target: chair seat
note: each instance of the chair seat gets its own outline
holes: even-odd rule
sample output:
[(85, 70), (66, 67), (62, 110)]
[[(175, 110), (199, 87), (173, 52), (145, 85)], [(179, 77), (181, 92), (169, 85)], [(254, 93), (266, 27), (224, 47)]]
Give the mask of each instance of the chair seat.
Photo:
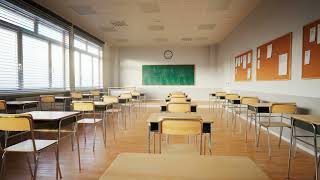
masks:
[(92, 118), (86, 118), (82, 119), (78, 121), (77, 122), (77, 123), (84, 124), (92, 124), (97, 123), (103, 120), (101, 119), (95, 119), (95, 120)]
[[(5, 151), (12, 152), (32, 152), (34, 151), (33, 146), (32, 140), (30, 139), (29, 139), (8, 147), (4, 149)], [(58, 142), (56, 141), (58, 140), (35, 140), (36, 148), (37, 151), (43, 150), (44, 149)]]
[(199, 155), (200, 153), (199, 149), (199, 145), (197, 144), (163, 144), (161, 150), (161, 154), (168, 154), (185, 155)]
[(121, 109), (109, 109), (105, 111), (111, 113), (116, 113), (121, 112)]
[(292, 126), (283, 122), (269, 122), (271, 123), (267, 122), (260, 122), (260, 125), (264, 127), (286, 127), (290, 128)]

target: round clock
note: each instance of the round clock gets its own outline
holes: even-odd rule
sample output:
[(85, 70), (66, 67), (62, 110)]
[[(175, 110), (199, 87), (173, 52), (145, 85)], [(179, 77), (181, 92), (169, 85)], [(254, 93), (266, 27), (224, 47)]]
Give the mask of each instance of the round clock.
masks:
[(173, 52), (170, 50), (165, 50), (164, 53), (164, 58), (167, 59), (172, 59), (173, 55)]

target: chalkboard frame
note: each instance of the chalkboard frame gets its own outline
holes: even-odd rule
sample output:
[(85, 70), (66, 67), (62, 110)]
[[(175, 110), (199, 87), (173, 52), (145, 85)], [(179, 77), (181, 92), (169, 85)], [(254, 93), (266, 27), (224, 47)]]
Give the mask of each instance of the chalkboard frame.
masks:
[[(196, 68), (195, 64), (144, 64), (146, 65), (142, 65), (142, 69), (141, 76), (142, 74), (141, 82), (142, 80), (141, 84), (144, 86), (195, 86), (196, 84)], [(194, 83), (191, 84), (145, 84), (144, 81), (144, 73), (143, 75), (144, 71), (144, 66), (192, 66), (193, 70), (193, 78), (192, 82)]]

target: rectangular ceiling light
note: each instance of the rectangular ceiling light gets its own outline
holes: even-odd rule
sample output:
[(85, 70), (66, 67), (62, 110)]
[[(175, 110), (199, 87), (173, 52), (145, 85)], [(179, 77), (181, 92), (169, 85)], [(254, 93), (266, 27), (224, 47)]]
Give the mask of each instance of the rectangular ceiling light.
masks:
[(117, 20), (113, 20), (110, 22), (113, 26), (120, 27), (128, 26), (126, 22), (123, 20), (119, 21)]
[(154, 41), (159, 42), (168, 42), (168, 39), (166, 38), (155, 38)]
[(229, 10), (232, 2), (232, 0), (208, 0), (208, 10), (211, 11), (218, 11)]
[(137, 4), (141, 11), (141, 12), (146, 13), (159, 13), (160, 11), (160, 7), (157, 1), (155, 0), (149, 1), (151, 0), (146, 1), (144, 0), (140, 0)]
[(216, 25), (214, 24), (202, 24), (198, 26), (198, 29), (201, 30), (213, 30), (214, 29)]
[(164, 30), (164, 26), (162, 25), (152, 25), (147, 28), (151, 31), (163, 31)]
[(182, 41), (192, 41), (192, 38), (181, 38)]

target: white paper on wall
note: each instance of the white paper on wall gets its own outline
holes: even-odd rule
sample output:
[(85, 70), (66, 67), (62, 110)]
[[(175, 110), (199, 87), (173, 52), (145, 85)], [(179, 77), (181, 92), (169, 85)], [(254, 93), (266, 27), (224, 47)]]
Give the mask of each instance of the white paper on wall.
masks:
[(246, 62), (247, 62), (247, 55), (244, 55), (243, 57), (243, 61)]
[(243, 56), (241, 56), (240, 59), (240, 63), (244, 62), (243, 61)]
[(260, 58), (260, 49), (259, 47), (257, 54), (257, 58)]
[(251, 77), (251, 69), (249, 67), (247, 70), (247, 79), (250, 79)]
[(288, 54), (287, 53), (279, 55), (279, 64), (278, 75), (287, 75), (287, 71), (288, 59)]
[(272, 56), (272, 44), (271, 44), (267, 46), (267, 59), (271, 58)]
[(305, 50), (304, 57), (304, 65), (306, 65), (310, 64), (310, 58), (311, 52), (312, 51), (308, 50), (306, 52)]
[(309, 41), (310, 43), (315, 41), (316, 39), (316, 26), (315, 26), (311, 28), (310, 27), (309, 34)]
[(248, 54), (248, 59), (247, 63), (250, 64), (251, 62), (251, 53)]
[(260, 60), (258, 60), (257, 63), (257, 69), (260, 69)]
[(317, 27), (317, 44), (320, 44), (320, 24), (318, 24)]
[[(248, 64), (246, 63), (246, 58), (243, 59), (243, 63), (242, 66), (243, 66), (243, 69), (246, 69), (246, 65)], [(246, 57), (246, 56), (245, 56)]]

